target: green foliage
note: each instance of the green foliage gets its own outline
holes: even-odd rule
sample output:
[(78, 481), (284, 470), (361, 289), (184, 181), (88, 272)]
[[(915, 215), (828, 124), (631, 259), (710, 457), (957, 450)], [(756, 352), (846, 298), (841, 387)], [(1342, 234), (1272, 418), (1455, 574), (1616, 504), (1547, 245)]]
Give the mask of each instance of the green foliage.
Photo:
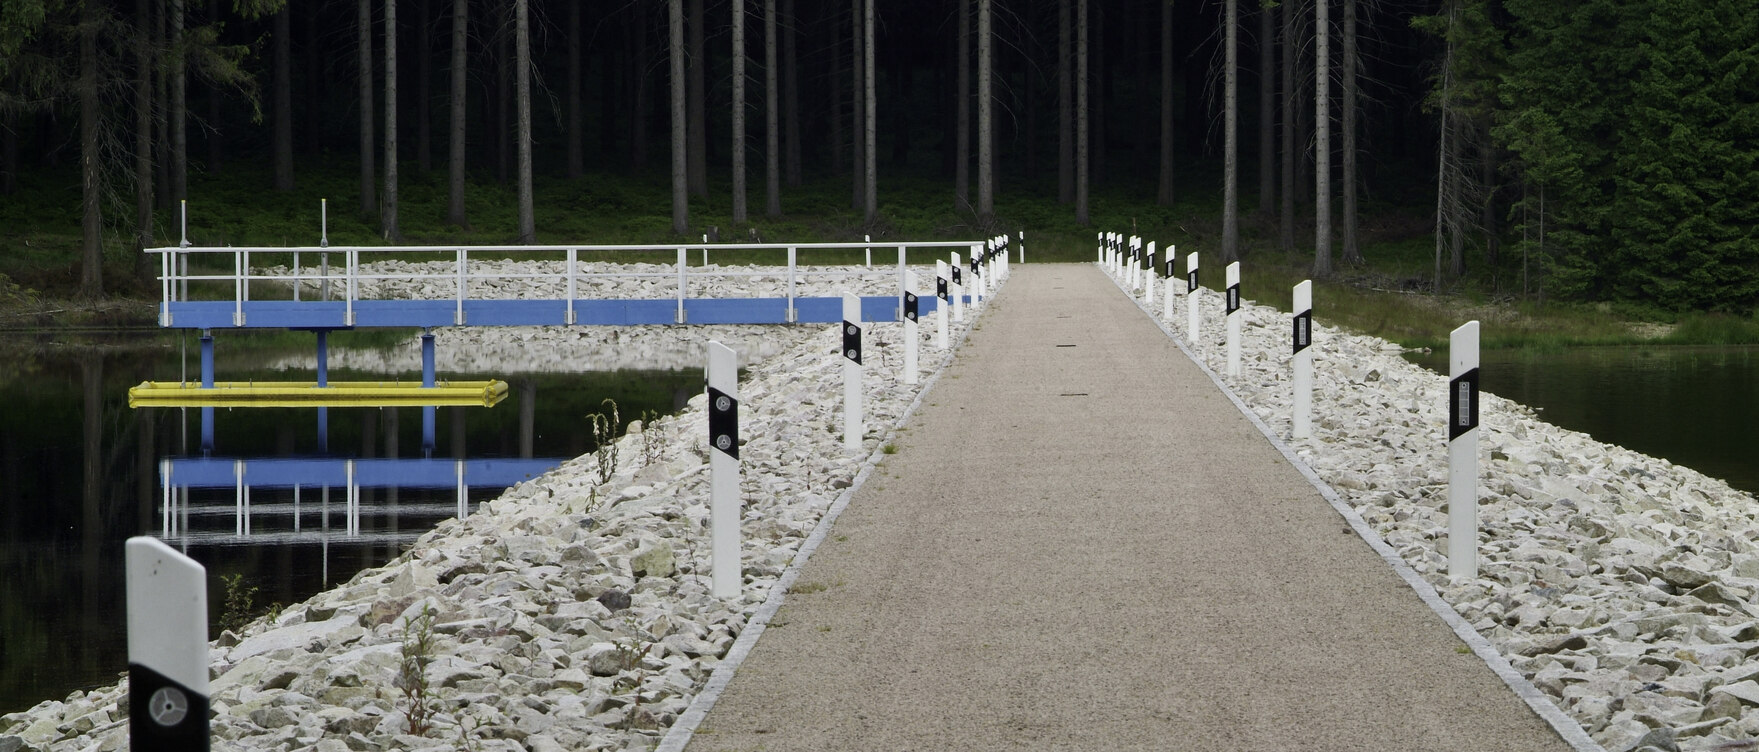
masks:
[(257, 586), (244, 584), (242, 574), (221, 575), (225, 593), (223, 609), (220, 620), (220, 625), (223, 630), (237, 632), (250, 623), (256, 615), (254, 611), (254, 598), (258, 591)]
[(1749, 82), (1759, 70), (1759, 7), (1738, 0), (1637, 2), (1630, 0), (1556, 3), (1545, 0), (1511, 0), (1505, 5), (1515, 20), (1510, 56), (1513, 65), (1502, 86), (1503, 118), (1496, 135), (1518, 156), (1529, 184), (1526, 210), (1537, 217), (1543, 195), (1551, 291), (1575, 299), (1649, 302), (1672, 310), (1744, 312), (1759, 304), (1759, 205), (1752, 200), (1759, 185), (1759, 103)]
[(433, 715), (438, 711), (438, 700), (433, 695), (426, 673), (426, 668), (435, 658), (433, 625), (435, 614), (430, 604), (424, 604), (419, 614), (404, 619), (397, 686), (404, 694), (408, 733), (422, 737), (432, 728)]

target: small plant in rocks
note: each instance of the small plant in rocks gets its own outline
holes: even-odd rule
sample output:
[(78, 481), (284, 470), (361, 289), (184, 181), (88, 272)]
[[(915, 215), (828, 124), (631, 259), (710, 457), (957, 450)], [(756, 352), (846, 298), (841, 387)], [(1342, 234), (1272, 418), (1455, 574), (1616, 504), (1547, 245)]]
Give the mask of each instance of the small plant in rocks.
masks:
[(221, 575), (225, 593), (223, 609), (220, 620), (220, 624), (223, 630), (237, 632), (249, 623), (255, 615), (253, 612), (254, 598), (258, 590), (257, 586), (244, 585), (242, 574)]
[(595, 444), (594, 453), (597, 460), (597, 474), (600, 484), (608, 483), (617, 471), (619, 449), (615, 430), (620, 424), (620, 416), (616, 402), (607, 398), (602, 403), (601, 407), (608, 407), (609, 415), (601, 411), (588, 416), (591, 424), (591, 430)]
[(435, 613), (430, 605), (425, 604), (419, 614), (405, 618), (398, 676), (395, 684), (403, 692), (409, 734), (423, 736), (432, 728), (432, 720), (437, 707), (437, 699), (433, 695), (426, 674), (426, 668), (434, 660), (434, 637), (433, 624)]
[(663, 459), (663, 452), (665, 448), (664, 438), (658, 431), (654, 430), (655, 423), (662, 416), (655, 411), (649, 410), (643, 412), (642, 421), (643, 429), (641, 433), (642, 447), (644, 467), (655, 464)]

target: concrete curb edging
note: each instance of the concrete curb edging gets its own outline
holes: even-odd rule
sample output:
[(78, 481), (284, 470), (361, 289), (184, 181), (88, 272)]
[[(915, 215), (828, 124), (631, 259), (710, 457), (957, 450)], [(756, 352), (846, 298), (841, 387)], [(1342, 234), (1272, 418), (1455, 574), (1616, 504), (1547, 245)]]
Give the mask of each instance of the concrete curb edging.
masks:
[[(1418, 596), (1522, 701), (1578, 752), (1607, 752), (1579, 724), (1515, 669), (1501, 653), (1444, 600), (1432, 585), (1407, 564), (1401, 556), (1375, 532), (1357, 512), (1283, 441), (1177, 334), (1146, 305), (1119, 285), (1118, 289), (1150, 319), (1216, 386), (1264, 436), (1276, 450), (1306, 478), (1360, 538), (1369, 545)], [(1118, 281), (1107, 274), (1116, 286)]]
[(958, 350), (1005, 286), (999, 286), (984, 299), (984, 305), (967, 321), (929, 377), (923, 380), (916, 396), (893, 425), (888, 428), (862, 465), (849, 487), (843, 491), (828, 509), (770, 590), (766, 598), (740, 632), (739, 636), (684, 712), (671, 726), (655, 748), (655, 752), (682, 752), (750, 653), (770, 622), (785, 602), (786, 596), (811, 556), (830, 533), (831, 527), (884, 456), (884, 448), (916, 411), (951, 363)]

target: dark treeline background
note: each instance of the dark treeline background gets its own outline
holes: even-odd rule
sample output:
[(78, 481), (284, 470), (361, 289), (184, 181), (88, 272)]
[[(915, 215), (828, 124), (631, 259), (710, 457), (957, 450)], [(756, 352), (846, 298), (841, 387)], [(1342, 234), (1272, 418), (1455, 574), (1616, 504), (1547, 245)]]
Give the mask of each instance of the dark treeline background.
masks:
[[(1758, 124), (1759, 9), (1738, 0), (1285, 0), (598, 0), (7, 0), (0, 8), (0, 193), (16, 191), (21, 170), (81, 171), (87, 259), (120, 236), (134, 249), (166, 243), (166, 210), (186, 193), (189, 175), (268, 165), (260, 190), (294, 190), (304, 165), (359, 167), (358, 196), (331, 205), (372, 218), (384, 239), (398, 239), (398, 174), (446, 174), (449, 223), (469, 226), (472, 188), (499, 181), (520, 188), (519, 241), (532, 242), (530, 179), (666, 181), (673, 176), (673, 136), (683, 135), (672, 230), (690, 235), (689, 201), (732, 192), (735, 233), (750, 217), (785, 212), (790, 196), (845, 180), (851, 208), (880, 224), (871, 184), (942, 180), (972, 229), (996, 230), (994, 194), (1054, 196), (1075, 224), (1087, 225), (1090, 189), (1138, 190), (1144, 202), (1209, 206), (1231, 181), (1239, 198), (1221, 209), (1258, 229), (1251, 244), (1224, 235), (1223, 258), (1261, 249), (1314, 254), (1316, 271), (1360, 261), (1363, 207), (1432, 222), (1436, 285), (1476, 266), (1531, 258), (1535, 287), (1565, 298), (1645, 302), (1667, 308), (1750, 312), (1759, 302)], [(1227, 17), (1236, 18), (1235, 86), (1226, 74)], [(1319, 51), (1326, 50), (1327, 99), (1317, 102)], [(682, 95), (682, 128), (673, 131), (674, 83)], [(104, 283), (88, 262), (84, 286), (97, 295)], [(1230, 110), (1237, 116), (1237, 148), (1224, 133)], [(462, 71), (462, 108), (455, 110), (454, 73)], [(675, 14), (683, 55), (672, 56)]]

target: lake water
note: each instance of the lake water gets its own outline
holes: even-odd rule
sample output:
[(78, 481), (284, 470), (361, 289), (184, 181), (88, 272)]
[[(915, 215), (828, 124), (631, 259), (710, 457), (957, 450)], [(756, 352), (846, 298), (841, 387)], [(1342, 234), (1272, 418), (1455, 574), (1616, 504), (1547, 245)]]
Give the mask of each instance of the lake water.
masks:
[[(454, 460), (466, 459), (471, 478), (535, 472), (519, 458), (562, 460), (590, 452), (594, 444), (587, 416), (613, 398), (625, 422), (648, 412), (672, 413), (702, 388), (700, 369), (563, 375), (518, 373), (440, 374), (442, 379), (500, 379), (510, 382), (510, 396), (496, 407), (438, 407), (432, 450), (423, 449), (422, 407), (328, 409), (327, 451), (320, 445), (316, 408), (217, 409), (211, 451), (201, 451), (199, 408), (128, 409), (126, 389), (147, 380), (177, 381), (184, 368), (176, 334), (138, 333), (123, 341), (13, 348), (0, 358), (0, 598), (0, 713), (17, 711), (77, 689), (113, 683), (126, 668), (121, 552), (124, 539), (139, 534), (157, 535), (204, 564), (209, 574), (210, 636), (217, 636), (228, 607), (224, 579), (234, 577), (251, 604), (235, 601), (231, 610), (258, 614), (273, 603), (292, 604), (396, 556), (410, 541), (459, 509)], [(172, 465), (175, 477), (193, 478), (202, 463), (229, 474), (235, 460), (248, 462), (247, 478), (282, 472), (315, 479), (337, 473), (348, 458), (406, 482), (433, 469), (454, 479), (441, 487), (386, 485), (363, 488), (351, 531), (344, 483), (250, 489), (246, 506), (230, 482), (191, 489), (166, 515), (160, 472)], [(220, 380), (313, 380), (313, 373), (261, 371), (224, 356), (227, 340), (221, 336)], [(468, 507), (500, 495), (505, 485), (467, 489)], [(332, 380), (383, 380), (389, 376), (331, 370)]]
[[(1673, 461), (1759, 494), (1759, 388), (1759, 347), (1626, 346), (1539, 352), (1515, 349), (1482, 352), (1481, 389), (1538, 409), (1544, 421), (1586, 433), (1598, 440)], [(1448, 367), (1445, 352), (1412, 357), (1414, 361), (1445, 374)]]

